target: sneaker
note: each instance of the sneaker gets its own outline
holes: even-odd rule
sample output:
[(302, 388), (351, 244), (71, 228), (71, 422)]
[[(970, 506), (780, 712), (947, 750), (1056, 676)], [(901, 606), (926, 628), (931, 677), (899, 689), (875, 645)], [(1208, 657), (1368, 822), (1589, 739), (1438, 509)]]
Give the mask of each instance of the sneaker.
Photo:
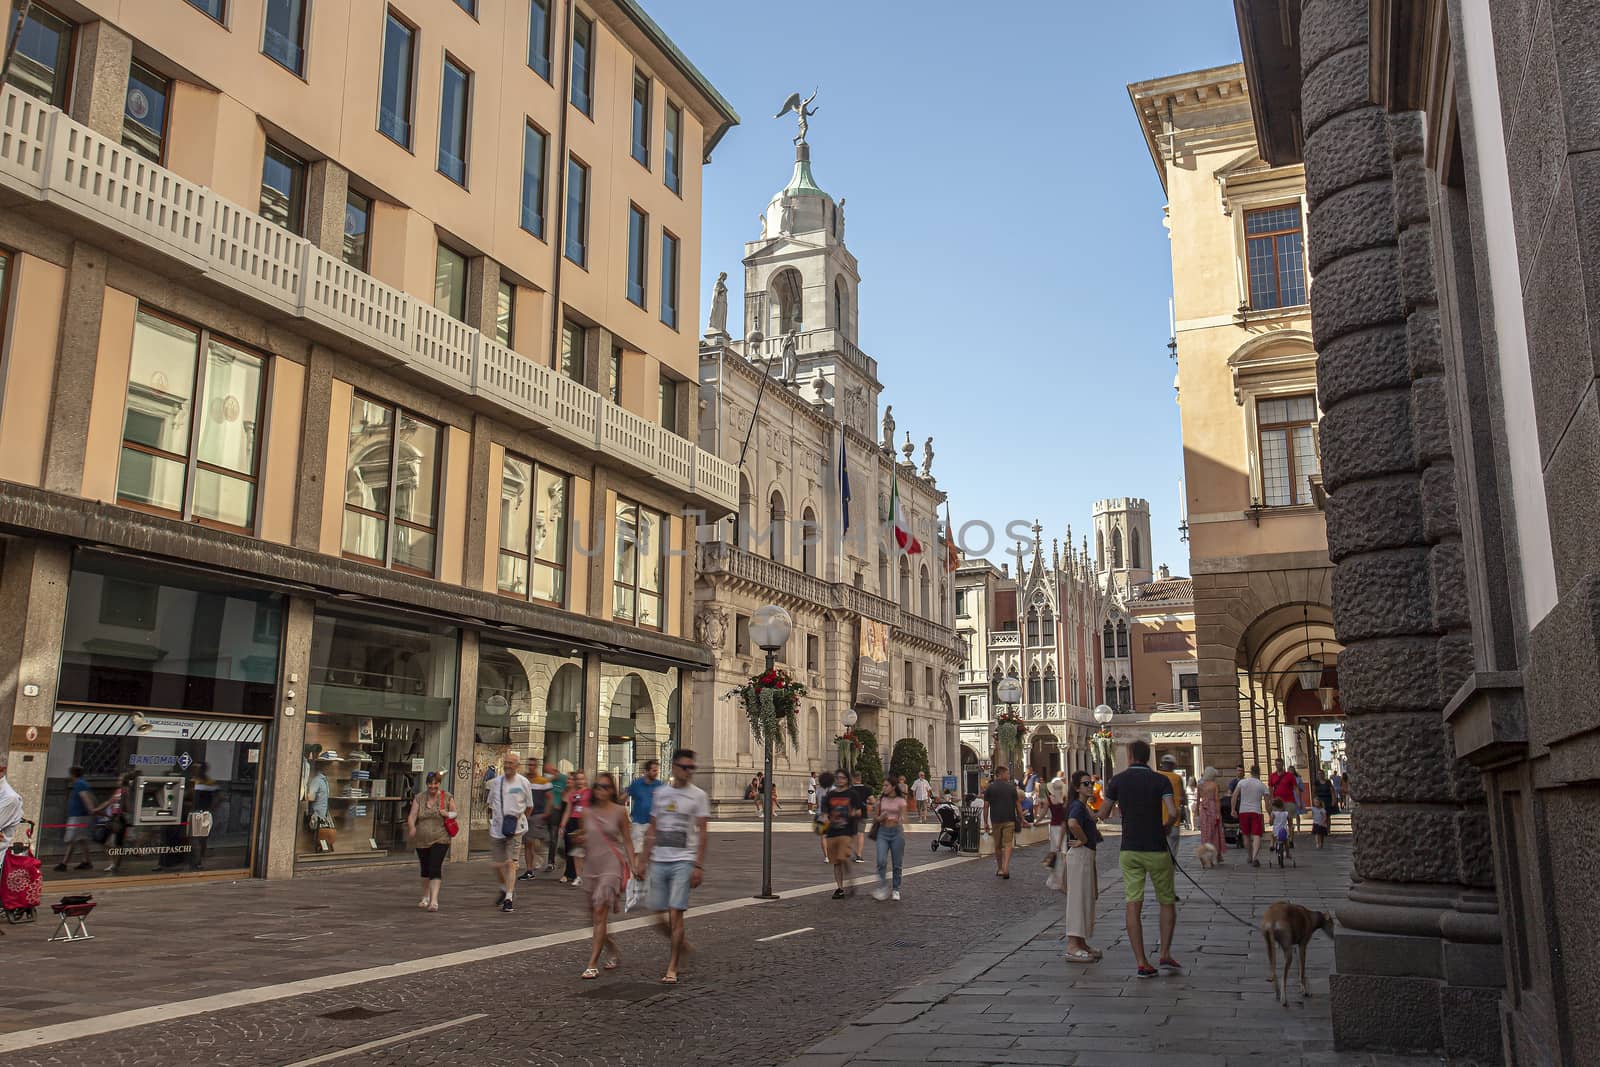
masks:
[(527, 870), (518, 875), (518, 880), (533, 880), (535, 877), (535, 872), (531, 870)]
[(832, 895), (832, 899), (838, 900), (839, 899), (843, 899), (846, 895), (844, 888), (837, 888)]
[(581, 877), (575, 877), (570, 884), (573, 887), (581, 887), (583, 883)]
[(853, 863), (862, 863), (864, 858), (857, 856), (853, 858)]
[(554, 867), (553, 862), (547, 862), (543, 869), (544, 871), (548, 872), (553, 871)]
[(569, 885), (569, 879), (563, 875), (559, 880), (560, 884), (565, 885)]
[(871, 892), (874, 899), (881, 902), (887, 900), (889, 895), (887, 890), (881, 887)]
[(495, 906), (499, 907), (505, 903), (508, 895), (502, 888), (498, 893)]
[(1155, 967), (1145, 966), (1140, 966), (1136, 972), (1137, 979), (1149, 979), (1157, 977), (1160, 973)]
[(898, 890), (893, 890), (891, 896), (892, 901), (899, 902), (901, 899), (901, 892)]
[(55, 865), (53, 870), (59, 872), (63, 872), (68, 870), (68, 867), (66, 863), (62, 862)]
[(1161, 972), (1170, 976), (1181, 976), (1185, 974), (1185, 970), (1183, 966), (1173, 959), (1169, 957), (1164, 957), (1158, 960), (1158, 965)]
[(501, 911), (507, 913), (513, 912), (514, 909), (513, 898), (507, 897), (500, 906)]

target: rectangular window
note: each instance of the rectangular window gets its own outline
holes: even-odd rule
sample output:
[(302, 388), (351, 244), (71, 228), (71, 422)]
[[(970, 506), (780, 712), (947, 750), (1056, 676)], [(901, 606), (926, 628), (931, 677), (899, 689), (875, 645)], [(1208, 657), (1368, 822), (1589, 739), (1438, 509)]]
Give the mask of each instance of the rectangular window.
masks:
[(571, 380), (581, 383), (585, 380), (585, 354), (586, 332), (584, 327), (567, 319), (563, 324), (561, 348), (559, 355), (559, 366), (554, 369)]
[(677, 434), (678, 383), (663, 372), (660, 377), (658, 389), (659, 422), (663, 429)]
[(295, 74), (303, 77), (306, 40), (306, 0), (267, 0), (262, 52)]
[(528, 47), (527, 61), (530, 68), (547, 81), (551, 78), (550, 42), (551, 36), (550, 0), (530, 0)]
[(807, 635), (805, 644), (806, 652), (806, 669), (811, 672), (817, 672), (820, 668), (820, 641), (816, 635)]
[(959, 718), (963, 720), (969, 718), (969, 705), (967, 696), (961, 694), (958, 699)]
[(680, 148), (682, 133), (682, 110), (669, 102), (665, 109), (664, 138), (664, 185), (675, 193), (681, 193), (681, 171)]
[(369, 270), (370, 254), (369, 238), (372, 207), (372, 200), (352, 190), (347, 190), (347, 198), (344, 217), (342, 256), (346, 264), (363, 271)]
[(1257, 400), (1257, 419), (1263, 503), (1267, 506), (1283, 506), (1311, 503), (1309, 479), (1319, 471), (1315, 440), (1316, 406), (1314, 396), (1287, 397)]
[(741, 614), (735, 614), (735, 655), (748, 656), (750, 651), (749, 617)]
[(628, 300), (642, 308), (645, 304), (645, 297), (647, 266), (647, 242), (649, 229), (648, 216), (635, 206), (630, 205), (629, 212), (627, 281), (626, 294)]
[(122, 143), (147, 159), (160, 164), (163, 160), (170, 81), (137, 61), (130, 64), (125, 102)]
[(570, 75), (571, 81), (571, 103), (586, 115), (592, 115), (594, 26), (592, 21), (580, 12), (575, 11), (573, 20)]
[(188, 3), (219, 23), (225, 23), (226, 13), (225, 0), (188, 0)]
[(460, 321), (466, 321), (467, 260), (465, 256), (441, 242), (437, 244), (434, 307)]
[(649, 79), (636, 69), (633, 76), (632, 113), (632, 156), (638, 162), (648, 168), (650, 164), (649, 155), (651, 131), (651, 84)]
[(913, 700), (915, 697), (915, 682), (914, 665), (912, 661), (906, 659), (903, 666), (903, 679), (905, 695), (908, 700)]
[(616, 532), (613, 583), (613, 618), (619, 621), (633, 622), (642, 627), (660, 629), (663, 624), (663, 605), (665, 594), (665, 539), (669, 526), (665, 515), (619, 497), (615, 513)]
[[(65, 108), (70, 87), (74, 24), (55, 14), (36, 2), (31, 7), (17, 38), (6, 81), (21, 91), (59, 108)], [(6, 34), (11, 31), (15, 14), (11, 4), (6, 4)]]
[(141, 310), (137, 315), (126, 398), (124, 432), (117, 484), (118, 502), (198, 521), (248, 531), (254, 523), (265, 364), (264, 356), (213, 336), (211, 332)]
[(621, 406), (621, 392), (623, 357), (623, 349), (619, 346), (614, 346), (612, 350), (608, 370), (607, 395), (612, 402)]
[(415, 64), (415, 29), (402, 21), (392, 9), (387, 12), (384, 37), (378, 121), (378, 130), (402, 147), (411, 149), (414, 96), (413, 87)]
[(1251, 310), (1259, 310), (1299, 306), (1307, 303), (1301, 211), (1297, 203), (1245, 212), (1245, 222)]
[(575, 158), (568, 156), (565, 250), (566, 257), (581, 267), (587, 267), (587, 241), (589, 168)]
[(567, 560), (568, 476), (508, 452), (503, 458), (498, 584), (499, 592), (565, 606)]
[(934, 695), (934, 674), (932, 666), (924, 666), (924, 692), (929, 695)]
[(304, 210), (305, 163), (270, 141), (265, 146), (259, 212), (264, 218), (297, 234), (303, 234)]
[(508, 348), (512, 347), (515, 328), (515, 312), (516, 286), (503, 280), (498, 285), (495, 336), (496, 341)]
[(663, 229), (661, 245), (661, 267), (660, 320), (675, 330), (678, 326), (679, 278), (679, 239)]
[(955, 612), (957, 616), (964, 616), (967, 614), (966, 603), (966, 594), (964, 590), (957, 589), (955, 596)]
[(546, 134), (529, 121), (525, 126), (522, 164), (521, 227), (542, 240), (545, 234), (545, 219), (547, 152), (548, 139)]
[(447, 54), (443, 64), (437, 170), (461, 186), (466, 186), (471, 74)]
[(427, 576), (433, 573), (437, 518), (441, 428), (387, 402), (358, 395), (352, 399), (348, 429), (346, 487), (342, 547), (346, 556)]

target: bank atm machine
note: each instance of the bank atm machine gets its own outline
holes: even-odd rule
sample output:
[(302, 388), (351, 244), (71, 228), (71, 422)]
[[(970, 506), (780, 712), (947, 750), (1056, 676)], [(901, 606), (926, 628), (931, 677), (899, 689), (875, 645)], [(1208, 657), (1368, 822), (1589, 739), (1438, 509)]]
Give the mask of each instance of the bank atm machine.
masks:
[(141, 776), (135, 779), (132, 823), (138, 826), (153, 826), (176, 825), (182, 822), (183, 816), (182, 810), (185, 780), (183, 776)]

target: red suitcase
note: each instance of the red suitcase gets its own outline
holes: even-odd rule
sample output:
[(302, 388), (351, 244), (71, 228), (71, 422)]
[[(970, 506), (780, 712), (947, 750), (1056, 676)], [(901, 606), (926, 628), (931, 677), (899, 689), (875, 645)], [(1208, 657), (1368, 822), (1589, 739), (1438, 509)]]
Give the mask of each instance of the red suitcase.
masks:
[[(37, 908), (41, 902), (43, 881), (41, 864), (28, 842), (17, 842), (7, 849), (0, 866), (0, 910), (4, 911), (7, 921), (14, 924), (34, 921)], [(29, 838), (33, 835), (31, 822), (27, 831)]]

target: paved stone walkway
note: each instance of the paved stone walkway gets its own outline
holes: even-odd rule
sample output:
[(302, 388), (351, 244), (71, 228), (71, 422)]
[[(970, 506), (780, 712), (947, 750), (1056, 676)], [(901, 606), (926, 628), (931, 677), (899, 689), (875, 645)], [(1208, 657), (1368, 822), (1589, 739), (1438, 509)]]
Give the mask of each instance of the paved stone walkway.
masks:
[[(1095, 1067), (1161, 1062), (1193, 1067), (1255, 1062), (1290, 1065), (1439, 1063), (1443, 1060), (1342, 1054), (1333, 1050), (1328, 991), (1334, 946), (1324, 934), (1314, 940), (1306, 969), (1313, 996), (1302, 998), (1294, 973), (1288, 1008), (1275, 1001), (1257, 921), (1268, 904), (1282, 898), (1319, 910), (1332, 909), (1347, 891), (1350, 865), (1349, 837), (1338, 825), (1325, 850), (1313, 850), (1308, 834), (1300, 844), (1297, 868), (1248, 867), (1237, 850), (1217, 869), (1203, 872), (1192, 859), (1193, 837), (1186, 838), (1180, 859), (1205, 889), (1252, 926), (1242, 926), (1178, 875), (1180, 907), (1174, 953), (1189, 971), (1184, 977), (1137, 980), (1124, 926), (1115, 827), (1098, 854), (1101, 890), (1093, 944), (1106, 952), (1100, 964), (1086, 965), (1065, 962), (1062, 903), (1018, 921), (1003, 937), (970, 948), (961, 962), (924, 983), (904, 990), (794, 1060), (790, 1067), (887, 1067), (892, 1064), (1091, 1064)], [(1017, 854), (1012, 877), (1043, 879), (1038, 849)], [(1147, 893), (1143, 927), (1153, 960), (1158, 936), (1157, 908)]]

